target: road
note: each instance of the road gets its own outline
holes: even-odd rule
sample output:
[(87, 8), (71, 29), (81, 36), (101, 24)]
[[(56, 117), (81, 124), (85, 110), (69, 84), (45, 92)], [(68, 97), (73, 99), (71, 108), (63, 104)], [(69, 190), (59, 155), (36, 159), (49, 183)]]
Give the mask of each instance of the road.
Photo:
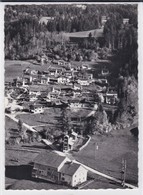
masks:
[[(88, 160), (92, 160), (93, 154), (92, 155), (89, 153), (92, 151), (94, 152), (93, 147), (92, 145), (92, 149), (91, 151), (90, 145), (91, 147), (91, 142), (86, 148), (85, 150), (81, 151), (83, 153), (77, 153), (77, 155), (68, 154), (67, 157), (71, 157), (77, 160), (74, 160), (75, 162), (80, 164), (82, 165), (88, 170), (92, 172), (105, 178), (113, 181), (117, 183), (121, 184), (121, 180), (116, 177), (110, 176), (104, 172), (104, 173), (93, 168), (92, 163), (87, 164), (87, 163), (85, 164), (84, 162), (88, 162)], [(45, 144), (49, 146), (53, 149), (53, 151), (57, 153), (59, 155), (65, 156), (66, 154), (62, 152), (57, 151), (54, 147), (51, 147), (52, 146), (52, 143), (50, 141), (44, 140), (43, 140)], [(37, 132), (33, 127), (28, 125), (25, 123), (23, 123), (23, 127), (24, 126), (28, 129), (34, 132)], [(18, 119), (15, 118), (15, 115), (6, 114), (6, 116), (7, 116), (16, 122), (18, 122)], [(137, 187), (128, 183), (125, 183), (125, 187), (126, 186), (129, 188), (137, 188)], [(102, 167), (102, 163), (99, 163), (103, 160), (102, 159), (97, 163), (100, 164), (101, 164), (101, 168)], [(90, 156), (90, 157), (89, 159), (88, 154), (92, 156)], [(107, 147), (105, 145), (105, 147), (107, 151)], [(85, 158), (85, 159), (83, 158), (84, 156)], [(96, 168), (98, 167), (97, 165)], [(88, 147), (89, 145), (89, 149)], [(86, 152), (86, 156), (85, 154)], [(105, 168), (104, 166), (103, 168)], [(100, 170), (99, 168), (98, 170)], [(95, 165), (95, 162), (94, 163)]]
[[(81, 164), (83, 166), (89, 171), (91, 171), (91, 172), (101, 176), (105, 178), (120, 184), (123, 182), (120, 180), (115, 178), (101, 172), (96, 170), (97, 169), (94, 169), (76, 160), (74, 160), (72, 161), (78, 164)], [(52, 151), (61, 156), (65, 156), (69, 157), (69, 155), (65, 154), (65, 153), (54, 150)], [(136, 189), (137, 187), (126, 182), (125, 181), (125, 186), (132, 189)], [(53, 149), (55, 148), (51, 147), (52, 142), (51, 144), (51, 142), (46, 140), (47, 141), (43, 140), (45, 144), (49, 146)]]

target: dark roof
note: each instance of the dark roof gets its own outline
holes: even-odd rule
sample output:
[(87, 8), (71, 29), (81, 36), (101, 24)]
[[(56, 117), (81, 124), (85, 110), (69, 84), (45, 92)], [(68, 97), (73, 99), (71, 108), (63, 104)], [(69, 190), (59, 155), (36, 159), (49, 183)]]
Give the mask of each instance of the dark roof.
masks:
[(93, 29), (95, 30), (86, 31), (74, 32), (70, 33), (66, 33), (64, 34), (68, 37), (80, 38), (84, 38), (89, 37), (90, 32), (91, 33), (93, 37), (98, 38), (99, 37), (103, 37), (103, 29)]
[(80, 164), (67, 162), (68, 163), (63, 164), (65, 165), (60, 169), (60, 172), (71, 176), (76, 172), (81, 165)]
[(33, 160), (33, 162), (44, 165), (50, 166), (55, 168), (59, 168), (57, 167), (62, 163), (65, 158), (64, 156), (61, 156), (55, 153), (51, 152), (44, 152), (40, 154)]

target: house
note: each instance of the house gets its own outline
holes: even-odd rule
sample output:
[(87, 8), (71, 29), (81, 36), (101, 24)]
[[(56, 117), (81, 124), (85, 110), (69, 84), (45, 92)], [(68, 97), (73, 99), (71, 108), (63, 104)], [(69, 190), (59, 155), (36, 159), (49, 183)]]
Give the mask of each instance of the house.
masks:
[(65, 61), (63, 60), (59, 60), (58, 63), (59, 66), (65, 66)]
[(88, 69), (88, 64), (82, 64), (82, 69)]
[(52, 78), (52, 76), (48, 78), (48, 83), (55, 84), (59, 83), (58, 82), (58, 78), (57, 78), (53, 76)]
[(50, 68), (48, 69), (50, 77), (51, 76), (55, 76), (56, 77), (62, 75), (63, 71), (63, 68), (58, 67), (60, 68), (56, 67), (52, 67), (54, 68)]
[(123, 18), (123, 22), (124, 26), (125, 24), (129, 24), (129, 18)]
[(61, 87), (59, 86), (55, 86), (52, 88), (52, 92), (60, 94), (61, 92)]
[(21, 87), (23, 84), (22, 79), (18, 77), (18, 78), (13, 80), (14, 82), (16, 87)]
[(108, 76), (109, 74), (109, 70), (107, 68), (103, 68), (105, 69), (102, 69), (101, 74), (103, 76)]
[(40, 154), (33, 160), (34, 164), (32, 172), (32, 177), (46, 180), (52, 182), (57, 183), (61, 183), (61, 175), (60, 170), (66, 162), (71, 161), (67, 157), (58, 155), (58, 154), (50, 152), (44, 152)]
[(54, 17), (41, 17), (39, 21), (40, 24), (45, 24), (46, 26), (48, 22), (54, 20)]
[(81, 165), (71, 161), (72, 162), (69, 162), (65, 163), (63, 167), (62, 167), (60, 171), (61, 175), (61, 179), (63, 182), (64, 183), (73, 187), (74, 187), (82, 183), (87, 181), (87, 171), (88, 173), (87, 169), (86, 169)]
[(65, 156), (61, 156), (56, 153), (50, 152), (44, 152), (40, 154), (33, 160), (34, 165), (33, 166), (32, 173), (32, 177), (35, 178), (43, 179), (54, 183), (60, 184), (64, 184), (69, 186), (74, 187), (86, 181), (87, 181), (87, 169), (86, 169), (81, 165), (77, 163), (73, 162), (68, 158)]
[(33, 102), (37, 100), (38, 99), (34, 93), (33, 95), (30, 95), (29, 99), (30, 97), (30, 102)]
[(61, 95), (66, 96), (73, 96), (73, 90), (71, 86), (61, 86)]
[(59, 93), (55, 92), (49, 92), (47, 96), (47, 99), (48, 97), (49, 101), (53, 101), (57, 99), (59, 97)]
[(102, 16), (101, 19), (101, 28), (104, 28), (105, 23), (107, 22), (107, 17), (106, 16)]
[(70, 135), (74, 141), (76, 141), (78, 137), (78, 134), (72, 130), (71, 129), (71, 134)]
[(70, 102), (69, 107), (72, 108), (81, 108), (82, 107), (82, 103), (78, 100), (80, 99), (74, 99), (70, 100)]
[(77, 82), (81, 85), (84, 86), (88, 86), (89, 84), (89, 80), (80, 78), (80, 80), (79, 78)]
[(70, 71), (66, 71), (63, 73), (65, 77), (72, 78), (73, 76), (73, 75), (72, 71), (68, 70)]
[(30, 75), (24, 75), (22, 80), (23, 84), (23, 86), (27, 86), (31, 84), (32, 82), (32, 76)]
[(68, 84), (70, 81), (70, 79), (64, 76), (60, 76), (58, 79), (58, 83), (61, 84)]
[(104, 97), (104, 101), (105, 103), (113, 105), (117, 103), (118, 97), (118, 95), (115, 89), (113, 88), (109, 88), (107, 93), (106, 93)]
[(91, 73), (86, 73), (86, 77), (90, 80), (93, 80), (93, 74)]
[(82, 86), (80, 84), (76, 83), (74, 83), (73, 89), (76, 90), (82, 90)]
[(30, 111), (35, 114), (39, 114), (44, 112), (43, 105), (39, 104), (32, 104), (34, 105), (30, 105)]
[(41, 79), (40, 83), (44, 85), (48, 84), (49, 79), (46, 77), (41, 77)]

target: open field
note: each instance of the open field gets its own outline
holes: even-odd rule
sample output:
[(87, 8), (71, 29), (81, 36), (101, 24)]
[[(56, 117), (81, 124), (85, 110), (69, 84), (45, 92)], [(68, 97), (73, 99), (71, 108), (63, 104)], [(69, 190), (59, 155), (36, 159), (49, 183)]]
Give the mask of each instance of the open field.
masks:
[[(116, 135), (112, 136), (93, 136), (90, 142), (87, 147), (86, 147), (81, 151), (77, 153), (73, 153), (73, 156), (79, 161), (93, 168), (106, 174), (114, 177), (118, 179), (121, 179), (121, 167), (122, 159), (126, 159), (127, 163), (127, 168), (126, 181), (131, 184), (137, 185), (138, 181), (138, 143), (137, 138), (136, 138), (131, 135), (125, 135), (121, 134), (117, 136)], [(97, 151), (96, 144), (98, 144), (98, 149)]]
[(5, 131), (8, 131), (10, 129), (17, 129), (17, 123), (10, 118), (6, 116), (5, 119)]
[(26, 123), (31, 126), (46, 125), (54, 125), (58, 123), (58, 120), (60, 116), (60, 109), (48, 108), (50, 109), (45, 109), (44, 113), (40, 114), (22, 114), (17, 116), (18, 119), (19, 117), (22, 121), (22, 122)]
[(19, 77), (17, 76), (21, 77), (22, 75), (22, 71), (27, 68), (30, 68), (36, 70), (43, 71), (48, 69), (46, 68), (50, 65), (49, 64), (41, 66), (39, 65), (35, 65), (27, 61), (23, 61), (11, 60), (6, 60), (5, 63), (5, 81), (12, 81), (13, 79)]

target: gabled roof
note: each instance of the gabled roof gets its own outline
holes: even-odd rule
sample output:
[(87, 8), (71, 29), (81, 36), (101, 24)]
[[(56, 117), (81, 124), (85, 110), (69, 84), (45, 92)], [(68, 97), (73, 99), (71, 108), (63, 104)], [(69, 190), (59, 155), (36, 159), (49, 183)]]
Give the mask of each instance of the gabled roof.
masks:
[(65, 165), (60, 169), (60, 172), (65, 174), (68, 175), (73, 176), (78, 169), (81, 165), (76, 163), (66, 162), (68, 163), (63, 164)]
[(74, 32), (70, 33), (66, 33), (64, 34), (68, 37), (81, 38), (85, 38), (89, 37), (90, 32), (92, 35), (92, 37), (98, 38), (99, 37), (103, 37), (103, 29), (93, 29), (95, 30), (86, 31)]
[(55, 153), (51, 152), (44, 152), (40, 154), (32, 161), (34, 162), (42, 165), (46, 165), (54, 168), (58, 168), (63, 161), (64, 161), (66, 157), (65, 156), (61, 156)]

